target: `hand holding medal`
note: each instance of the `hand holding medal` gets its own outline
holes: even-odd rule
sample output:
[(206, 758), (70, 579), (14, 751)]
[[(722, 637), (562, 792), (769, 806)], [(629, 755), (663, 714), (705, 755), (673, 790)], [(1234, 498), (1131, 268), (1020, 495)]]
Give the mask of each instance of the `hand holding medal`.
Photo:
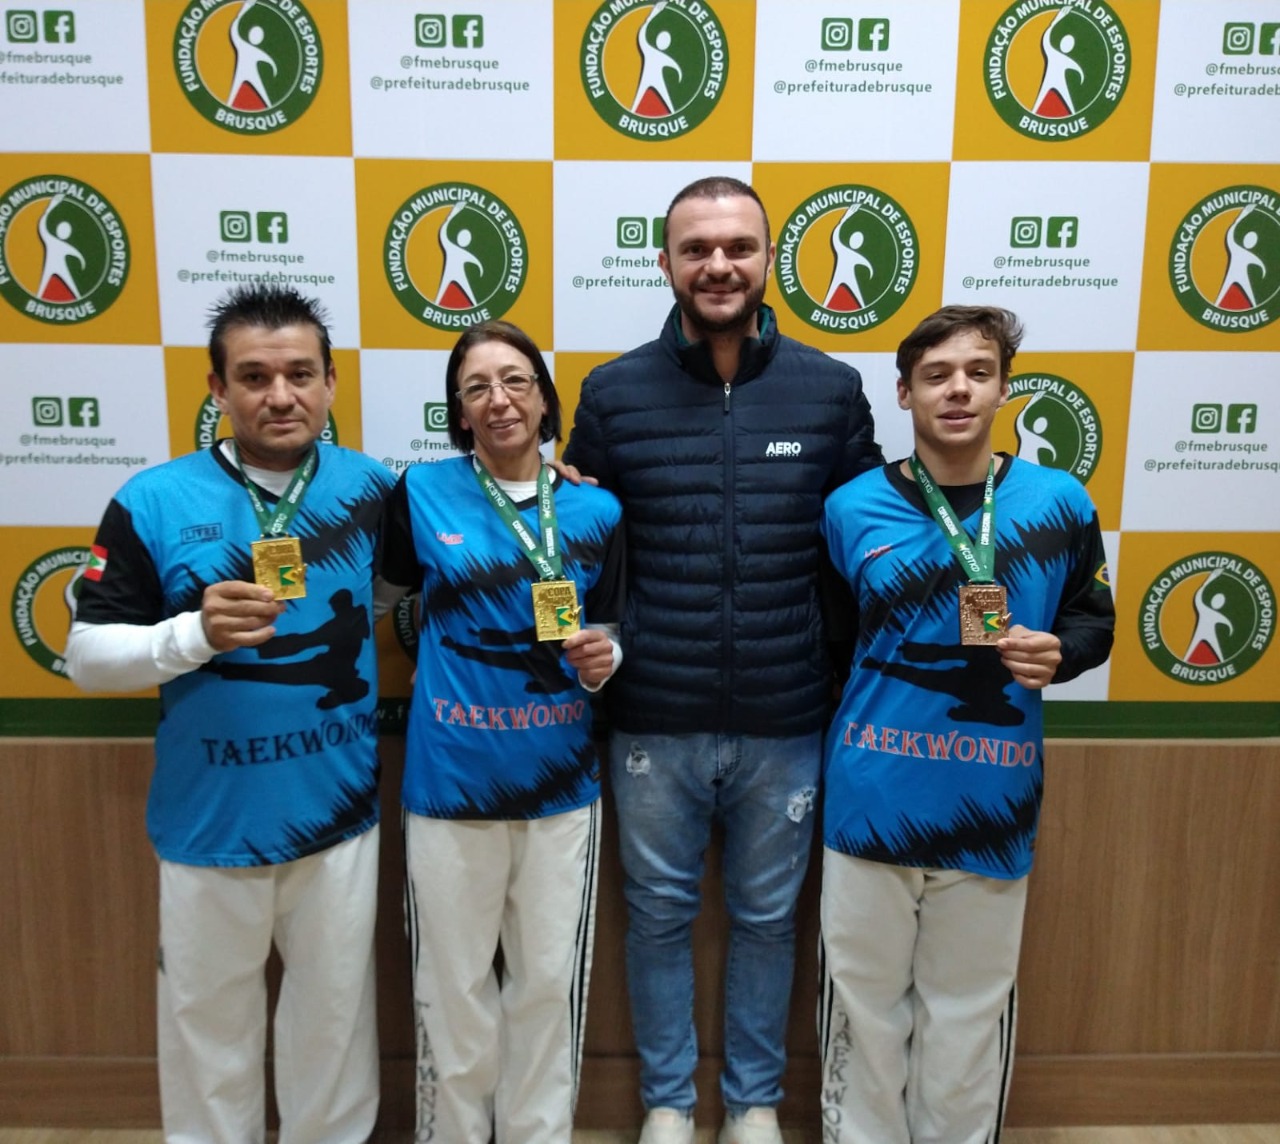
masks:
[(614, 669), (614, 644), (606, 632), (598, 628), (587, 628), (565, 639), (563, 649), (567, 662), (578, 674), (580, 681), (589, 688), (598, 687), (610, 677)]
[(1033, 631), (1022, 625), (1014, 625), (1003, 635), (998, 644), (1002, 663), (1010, 672), (1017, 683), (1030, 690), (1042, 689), (1051, 682), (1062, 659), (1060, 638), (1051, 632)]
[(241, 581), (226, 581), (210, 585), (204, 590), (201, 608), (201, 620), (206, 639), (217, 652), (260, 646), (275, 635), (274, 622), (284, 610), (285, 604), (271, 596), (270, 592), (259, 585)]

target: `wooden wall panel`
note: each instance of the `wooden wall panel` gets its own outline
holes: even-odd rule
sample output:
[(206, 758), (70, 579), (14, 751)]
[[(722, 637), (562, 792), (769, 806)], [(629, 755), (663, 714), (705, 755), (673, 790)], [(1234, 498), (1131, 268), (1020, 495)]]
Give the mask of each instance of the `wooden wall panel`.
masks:
[(1, 895), (6, 917), (0, 935), (0, 1056), (154, 1056), (154, 971), (157, 927), (156, 860), (145, 835), (144, 818), (151, 749), (149, 741), (0, 741), (0, 875), (9, 884)]
[[(1025, 1124), (1280, 1120), (1280, 752), (1280, 742), (1213, 743), (1061, 742), (1050, 744), (1048, 789), (1024, 940), (1018, 1065), (1011, 1098), (1010, 1122)], [(150, 741), (0, 740), (0, 1124), (155, 1124), (154, 1035), (155, 860), (144, 835)], [(639, 1121), (622, 949), (625, 916), (614, 832), (607, 817), (580, 1118), (583, 1126), (624, 1126)], [(403, 1126), (411, 1115), (412, 1038), (396, 792), (403, 744), (386, 743), (385, 817), (379, 929), (380, 1012), (386, 1123)], [(815, 955), (817, 920), (816, 861), (801, 903), (798, 967), (791, 1020), (787, 1112), (793, 1122), (816, 1121)], [(696, 931), (697, 1024), (704, 1057), (698, 1076), (706, 1123), (716, 1118), (724, 916), (714, 848), (705, 885), (707, 905)]]
[(1274, 1052), (1280, 1049), (1280, 745), (1273, 743), (1108, 744), (1054, 743), (1048, 754), (1047, 792), (1035, 872), (1032, 877), (1022, 963), (1020, 1049), (1039, 1054)]

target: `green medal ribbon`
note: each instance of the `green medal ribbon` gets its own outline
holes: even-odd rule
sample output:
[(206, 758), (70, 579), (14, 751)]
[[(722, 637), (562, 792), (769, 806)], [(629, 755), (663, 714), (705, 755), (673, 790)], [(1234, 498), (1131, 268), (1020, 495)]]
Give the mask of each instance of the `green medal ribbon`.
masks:
[(944, 495), (914, 452), (908, 462), (916, 482), (931, 513), (946, 537), (958, 562), (972, 583), (993, 583), (995, 558), (994, 519), (995, 512), (994, 489), (995, 464), (994, 456), (990, 459), (984, 490), (977, 542), (972, 541)]
[(268, 538), (288, 535), (288, 529), (300, 508), (304, 494), (315, 472), (318, 456), (317, 449), (313, 445), (304, 460), (295, 471), (293, 478), (278, 502), (276, 511), (272, 513), (266, 506), (254, 484), (245, 474), (237, 445), (233, 440), (232, 449), (236, 466), (242, 477), (263, 537)]
[(543, 581), (562, 579), (562, 558), (560, 552), (557, 519), (548, 466), (540, 466), (537, 481), (537, 493), (540, 537), (534, 535), (522, 519), (512, 503), (480, 460), (473, 455), (474, 471), (478, 482), (495, 510), (520, 542), (526, 556)]

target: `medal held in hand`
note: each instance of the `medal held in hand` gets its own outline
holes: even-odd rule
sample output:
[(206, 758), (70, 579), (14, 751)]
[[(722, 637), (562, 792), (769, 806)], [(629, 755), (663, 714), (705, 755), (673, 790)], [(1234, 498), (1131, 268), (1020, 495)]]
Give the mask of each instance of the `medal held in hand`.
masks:
[(251, 544), (255, 583), (271, 590), (276, 599), (292, 599), (305, 597), (305, 564), (303, 563), (300, 540), (296, 537), (286, 536), (255, 541)]
[(580, 611), (575, 583), (563, 577), (556, 511), (549, 473), (545, 465), (540, 467), (537, 480), (540, 537), (532, 534), (509, 499), (479, 459), (473, 455), (473, 465), (477, 480), (496, 511), (519, 541), (525, 555), (541, 577), (531, 586), (535, 634), (538, 642), (562, 640), (581, 630)]
[(967, 584), (959, 588), (961, 643), (968, 645), (993, 644), (1006, 634), (1010, 618), (1007, 608), (1007, 593), (1003, 586), (992, 584)]
[(990, 459), (984, 490), (977, 542), (972, 541), (958, 520), (948, 501), (914, 453), (909, 459), (909, 465), (929, 509), (945, 536), (970, 583), (959, 587), (960, 640), (963, 645), (993, 645), (1007, 633), (1011, 615), (1007, 609), (1007, 590), (993, 581), (995, 556), (994, 517), (994, 456)]
[(539, 641), (564, 639), (580, 630), (579, 616), (580, 612), (575, 584), (567, 580), (538, 581), (532, 585), (532, 595), (536, 634)]
[(255, 583), (269, 589), (277, 600), (298, 599), (306, 596), (305, 578), (306, 566), (303, 560), (301, 541), (298, 537), (288, 535), (287, 530), (299, 510), (303, 496), (314, 474), (317, 463), (317, 450), (313, 447), (296, 471), (289, 485), (281, 497), (274, 512), (268, 509), (254, 484), (244, 475), (237, 447), (233, 451), (263, 537), (252, 543), (251, 549)]

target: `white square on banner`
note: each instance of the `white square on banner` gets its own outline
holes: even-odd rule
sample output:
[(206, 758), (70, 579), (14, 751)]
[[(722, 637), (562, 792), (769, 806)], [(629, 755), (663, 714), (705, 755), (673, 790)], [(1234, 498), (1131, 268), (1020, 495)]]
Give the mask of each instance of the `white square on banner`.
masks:
[(353, 347), (360, 341), (355, 231), (354, 161), (348, 158), (187, 155), (152, 155), (160, 309), (164, 343), (171, 345), (205, 345), (208, 340), (207, 318), (210, 306), (236, 285), (258, 281), (294, 287), (300, 294), (318, 299), (330, 314), (330, 336), (334, 346)]
[(3, 92), (4, 146), (5, 151), (125, 153), (147, 152), (151, 138), (143, 0), (64, 0), (56, 5), (6, 5), (0, 55), (0, 88)]
[(518, 4), (488, 0), (441, 0), (409, 6), (399, 0), (362, 0), (349, 6), (350, 54), (354, 154), (363, 157), (452, 159), (549, 160), (554, 156), (553, 17), (551, 0), (525, 0)]
[(1027, 326), (1022, 350), (1125, 351), (1135, 348), (1143, 257), (1149, 167), (1144, 163), (1032, 163), (966, 162), (952, 164), (943, 299), (948, 304), (995, 304), (1015, 311)]
[(952, 156), (959, 7), (958, 0), (917, 0), (908, 6), (877, 3), (834, 4), (826, 0), (757, 0), (757, 46), (752, 157), (757, 161), (948, 161)]
[(0, 345), (0, 427), (0, 450), (5, 456), (6, 487), (0, 510), (0, 526), (96, 526), (113, 494), (134, 473), (170, 459), (163, 353), (159, 347), (94, 345)]
[(1235, 352), (1209, 353), (1142, 352), (1135, 354), (1121, 526), (1124, 531), (1184, 531), (1188, 532), (1275, 531), (1280, 514), (1280, 395), (1276, 386), (1274, 354)]
[(446, 368), (450, 353), (444, 350), (366, 350), (360, 356), (363, 450), (397, 476), (411, 464), (432, 461), (456, 455), (448, 440), (445, 389)]
[(1230, 5), (1208, 4), (1201, 0), (1162, 0), (1161, 6), (1150, 158), (1155, 162), (1194, 162), (1275, 163), (1280, 156), (1280, 113), (1277, 109), (1277, 92), (1280, 88), (1280, 11), (1273, 0), (1234, 0)]

